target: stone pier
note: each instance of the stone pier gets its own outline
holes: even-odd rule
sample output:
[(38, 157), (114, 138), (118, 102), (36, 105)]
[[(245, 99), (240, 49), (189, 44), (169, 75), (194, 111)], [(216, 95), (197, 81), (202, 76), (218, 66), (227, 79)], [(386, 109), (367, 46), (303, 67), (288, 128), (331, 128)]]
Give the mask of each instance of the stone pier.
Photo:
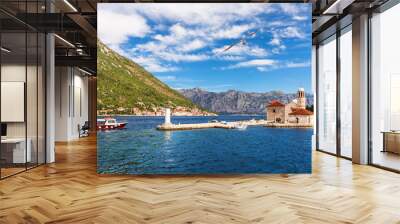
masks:
[(248, 121), (243, 121), (223, 122), (204, 123), (190, 124), (174, 124), (170, 123), (168, 124), (165, 123), (161, 125), (157, 126), (157, 130), (167, 131), (178, 130), (190, 130), (195, 129), (216, 128), (232, 129), (236, 128), (239, 124), (243, 125), (252, 126), (265, 126), (269, 122), (265, 120), (246, 120)]

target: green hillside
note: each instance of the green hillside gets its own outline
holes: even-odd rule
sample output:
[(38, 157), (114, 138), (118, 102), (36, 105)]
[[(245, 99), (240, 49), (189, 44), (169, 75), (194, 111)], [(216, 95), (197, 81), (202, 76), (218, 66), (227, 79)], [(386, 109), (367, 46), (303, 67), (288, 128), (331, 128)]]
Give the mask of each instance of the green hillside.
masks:
[(132, 113), (132, 108), (136, 108), (140, 110), (153, 110), (153, 109), (167, 106), (173, 108), (180, 106), (188, 108), (198, 108), (193, 103), (178, 92), (172, 89), (163, 83), (142, 67), (130, 60), (120, 55), (109, 48), (98, 40), (97, 63), (97, 110), (119, 111), (117, 113)]

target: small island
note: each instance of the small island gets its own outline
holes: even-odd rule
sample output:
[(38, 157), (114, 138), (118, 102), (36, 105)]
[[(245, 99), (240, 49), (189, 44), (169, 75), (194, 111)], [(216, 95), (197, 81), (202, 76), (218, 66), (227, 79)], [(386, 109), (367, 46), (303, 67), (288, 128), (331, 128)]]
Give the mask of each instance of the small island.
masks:
[(313, 127), (314, 118), (314, 114), (306, 108), (306, 102), (307, 102), (304, 89), (300, 87), (297, 93), (297, 98), (293, 100), (288, 104), (284, 104), (279, 101), (275, 100), (270, 103), (267, 107), (266, 114), (268, 121), (268, 127)]

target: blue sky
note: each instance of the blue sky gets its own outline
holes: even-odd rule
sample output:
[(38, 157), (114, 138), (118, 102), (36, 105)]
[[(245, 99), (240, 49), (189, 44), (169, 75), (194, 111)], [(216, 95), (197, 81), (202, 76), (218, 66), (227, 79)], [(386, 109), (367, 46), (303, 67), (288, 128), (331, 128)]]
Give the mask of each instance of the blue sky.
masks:
[[(217, 92), (233, 89), (250, 92), (265, 92), (273, 90), (278, 90), (286, 92), (295, 92), (300, 86), (311, 92), (311, 5), (302, 3), (273, 4), (269, 3), (220, 4), (216, 3), (206, 4), (139, 4), (103, 3), (98, 5), (98, 35), (101, 41), (119, 53), (131, 59), (151, 72), (158, 78), (175, 89), (196, 87)], [(234, 44), (233, 48), (227, 48)]]

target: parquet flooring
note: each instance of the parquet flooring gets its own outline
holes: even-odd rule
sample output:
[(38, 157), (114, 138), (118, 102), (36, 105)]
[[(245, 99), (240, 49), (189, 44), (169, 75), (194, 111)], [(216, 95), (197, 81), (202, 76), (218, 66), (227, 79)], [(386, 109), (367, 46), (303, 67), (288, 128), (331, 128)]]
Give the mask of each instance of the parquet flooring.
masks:
[(7, 179), (0, 181), (0, 223), (154, 223), (323, 223), (400, 223), (400, 175), (368, 166), (354, 165), (349, 161), (318, 152), (313, 152), (313, 175), (255, 175), (221, 176), (108, 176), (96, 174), (96, 139), (92, 137), (65, 144), (57, 144), (56, 163), (40, 167)]

